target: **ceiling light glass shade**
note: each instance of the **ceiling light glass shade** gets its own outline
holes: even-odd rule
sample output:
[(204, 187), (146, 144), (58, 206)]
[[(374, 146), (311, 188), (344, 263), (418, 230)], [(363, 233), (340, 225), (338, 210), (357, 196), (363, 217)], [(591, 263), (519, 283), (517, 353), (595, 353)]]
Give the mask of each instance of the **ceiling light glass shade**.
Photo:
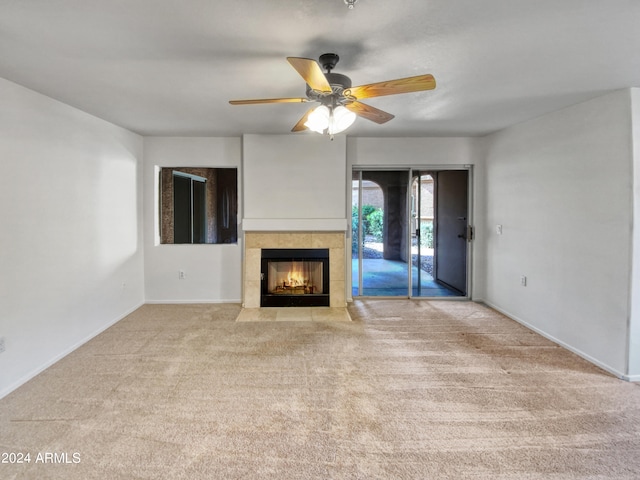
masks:
[(304, 124), (307, 128), (315, 132), (322, 134), (326, 132), (330, 135), (342, 132), (352, 125), (356, 118), (356, 114), (350, 111), (341, 105), (332, 108), (322, 105), (311, 112), (307, 118), (307, 120)]
[(315, 132), (322, 134), (329, 127), (330, 117), (330, 111), (327, 106), (321, 105), (309, 114), (307, 120), (304, 124), (307, 128)]
[(356, 118), (356, 114), (352, 112), (343, 106), (341, 105), (334, 108), (331, 116), (329, 122), (328, 129), (329, 129), (328, 133), (331, 135), (341, 132), (345, 130), (353, 124)]

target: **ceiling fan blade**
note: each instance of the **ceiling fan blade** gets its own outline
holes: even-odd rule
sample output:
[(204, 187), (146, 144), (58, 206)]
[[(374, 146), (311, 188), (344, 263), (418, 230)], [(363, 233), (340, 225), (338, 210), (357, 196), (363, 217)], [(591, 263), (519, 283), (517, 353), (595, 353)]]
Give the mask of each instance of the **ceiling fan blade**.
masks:
[(394, 118), (394, 115), (391, 114), (358, 101), (353, 102), (345, 105), (346, 108), (351, 111), (362, 117), (379, 124), (385, 123)]
[(353, 87), (344, 91), (344, 96), (351, 96), (357, 99), (362, 99), (390, 95), (414, 92), (434, 89), (436, 85), (434, 77), (429, 74), (416, 76)]
[(233, 100), (229, 101), (230, 104), (235, 105), (263, 104), (276, 103), (302, 103), (310, 101), (306, 98), (271, 98), (269, 99), (257, 99), (237, 100)]
[(306, 58), (296, 57), (287, 57), (287, 60), (291, 65), (302, 77), (305, 81), (312, 89), (324, 92), (331, 93), (332, 89), (318, 63), (314, 60)]
[(310, 109), (309, 109), (291, 130), (292, 132), (296, 132), (303, 131), (309, 129), (303, 124), (305, 124), (309, 116), (313, 111), (315, 107)]

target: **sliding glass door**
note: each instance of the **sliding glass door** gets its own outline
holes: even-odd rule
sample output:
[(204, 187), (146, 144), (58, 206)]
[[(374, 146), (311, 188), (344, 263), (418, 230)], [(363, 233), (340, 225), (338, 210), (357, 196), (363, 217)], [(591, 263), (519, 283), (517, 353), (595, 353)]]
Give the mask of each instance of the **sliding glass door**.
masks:
[(354, 169), (352, 179), (352, 296), (418, 297), (467, 296), (467, 266), (468, 172), (464, 170)]
[(438, 296), (438, 287), (433, 280), (434, 238), (434, 178), (429, 172), (413, 171), (411, 181), (411, 209), (412, 231), (411, 245), (412, 267), (412, 296)]
[(409, 287), (407, 237), (407, 204), (408, 170), (361, 170), (353, 173), (353, 205), (352, 209), (354, 274), (354, 296), (408, 296)]

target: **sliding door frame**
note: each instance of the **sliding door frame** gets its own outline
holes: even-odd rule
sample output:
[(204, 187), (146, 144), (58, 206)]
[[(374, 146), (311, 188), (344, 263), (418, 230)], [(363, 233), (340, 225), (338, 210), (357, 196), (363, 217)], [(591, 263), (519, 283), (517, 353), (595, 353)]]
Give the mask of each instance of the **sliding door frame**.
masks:
[[(458, 300), (468, 300), (472, 298), (472, 290), (473, 244), (475, 240), (475, 232), (473, 203), (474, 193), (473, 189), (474, 181), (474, 174), (473, 165), (466, 164), (462, 165), (450, 165), (428, 164), (424, 165), (375, 165), (371, 166), (363, 165), (351, 165), (348, 188), (352, 192), (354, 175), (358, 171), (359, 186), (358, 191), (358, 278), (358, 297), (362, 292), (363, 282), (362, 261), (362, 241), (363, 227), (361, 219), (362, 211), (362, 171), (407, 171), (406, 214), (408, 220), (407, 229), (406, 250), (408, 254), (407, 268), (408, 290), (406, 296), (383, 297), (373, 297), (361, 296), (365, 298), (394, 298)], [(467, 283), (466, 295), (448, 297), (444, 296), (433, 297), (413, 296), (413, 283), (411, 249), (411, 184), (413, 173), (418, 172), (426, 173), (446, 170), (464, 170), (468, 172), (467, 199), (467, 222), (469, 234), (472, 238), (467, 240), (466, 285)], [(353, 232), (351, 213), (354, 204), (350, 200), (349, 209), (349, 227), (347, 231), (350, 238)], [(348, 268), (349, 297), (351, 297), (353, 288), (352, 268)], [(347, 248), (349, 261), (350, 266), (353, 261), (352, 248)]]

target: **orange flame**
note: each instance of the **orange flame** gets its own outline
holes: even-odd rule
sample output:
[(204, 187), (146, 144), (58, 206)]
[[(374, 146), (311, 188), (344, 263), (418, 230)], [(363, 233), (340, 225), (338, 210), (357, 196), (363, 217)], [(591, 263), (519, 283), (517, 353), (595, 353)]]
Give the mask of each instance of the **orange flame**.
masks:
[(308, 280), (305, 276), (305, 273), (303, 267), (303, 262), (292, 262), (292, 267), (288, 274), (287, 278), (289, 286), (302, 286), (307, 284)]

